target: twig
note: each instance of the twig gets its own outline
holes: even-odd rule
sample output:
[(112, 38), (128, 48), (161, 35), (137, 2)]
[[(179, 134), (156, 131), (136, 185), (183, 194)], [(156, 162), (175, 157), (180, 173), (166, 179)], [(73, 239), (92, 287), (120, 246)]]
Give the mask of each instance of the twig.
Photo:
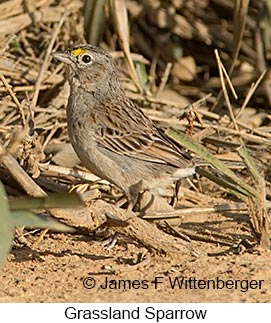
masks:
[[(258, 70), (263, 73), (263, 72), (267, 70), (266, 57), (267, 44), (265, 42), (263, 35), (263, 31), (265, 27), (269, 28), (269, 21), (263, 16), (267, 15), (266, 10), (266, 4), (263, 2), (259, 2), (257, 19), (256, 22), (255, 38), (255, 42), (257, 57), (257, 62)], [(268, 82), (264, 82), (263, 86), (265, 90), (266, 94), (269, 104), (271, 104), (271, 94), (270, 83)], [(264, 25), (268, 25), (268, 27), (266, 26)]]
[[(241, 0), (239, 1), (235, 1), (234, 16), (234, 25), (233, 27), (234, 35), (232, 53), (232, 59), (228, 74), (230, 79), (233, 72), (237, 58), (238, 58), (239, 53), (242, 43), (243, 36), (244, 34), (247, 17), (247, 15), (249, 4), (249, 0)], [(222, 103), (222, 98), (223, 88), (218, 95), (216, 103), (213, 105), (212, 110), (219, 109)]]
[(18, 163), (14, 157), (6, 151), (4, 147), (0, 144), (0, 161), (8, 170), (12, 176), (21, 186), (25, 191), (28, 194), (35, 197), (42, 197), (46, 196), (46, 194), (35, 182), (22, 168)]
[(43, 174), (48, 176), (49, 174), (57, 176), (61, 175), (70, 176), (84, 180), (92, 182), (96, 182), (99, 181), (105, 183), (109, 183), (106, 181), (101, 179), (95, 175), (91, 173), (78, 170), (71, 168), (54, 165), (47, 164), (43, 164), (39, 163), (39, 167), (42, 173)]
[(57, 36), (59, 32), (61, 27), (65, 20), (69, 12), (65, 11), (60, 20), (53, 34), (50, 42), (46, 52), (44, 60), (39, 72), (35, 85), (35, 90), (30, 107), (30, 110), (34, 111), (37, 103), (40, 90), (40, 88), (43, 78), (45, 72), (48, 66), (49, 58), (51, 53)]
[(236, 121), (231, 104), (229, 98), (227, 91), (227, 90), (223, 75), (228, 75), (224, 73), (226, 72), (226, 71), (224, 67), (222, 67), (223, 65), (218, 52), (216, 48), (215, 53), (215, 55), (216, 57), (219, 70), (219, 74), (221, 82), (222, 92), (223, 90), (225, 100), (227, 105), (230, 116), (235, 128), (235, 130), (239, 130)]
[(114, 25), (119, 38), (119, 42), (122, 49), (127, 62), (128, 67), (130, 71), (130, 74), (136, 86), (140, 93), (143, 93), (142, 88), (137, 75), (131, 56), (129, 42), (129, 30), (128, 15), (126, 6), (126, 2), (123, 0), (113, 0), (115, 1), (110, 0), (110, 4), (113, 14), (113, 18), (115, 23)]
[(267, 71), (268, 70), (264, 70), (261, 74), (257, 81), (251, 85), (251, 87), (242, 105), (240, 110), (236, 116), (236, 119), (238, 119), (247, 105), (252, 96), (262, 80), (265, 75)]
[(166, 84), (168, 80), (169, 75), (172, 67), (172, 63), (167, 63), (165, 70), (161, 79), (161, 82), (158, 89), (156, 96), (156, 98), (159, 98), (160, 95), (164, 89)]
[(217, 213), (232, 211), (245, 211), (247, 210), (247, 206), (243, 203), (237, 203), (234, 205), (226, 204), (216, 205), (212, 207), (191, 207), (183, 209), (175, 209), (173, 212), (167, 211), (148, 212), (144, 215), (143, 219), (153, 220), (163, 220), (167, 219), (180, 218), (186, 215), (204, 214)]
[(20, 103), (12, 89), (10, 85), (9, 85), (1, 71), (0, 72), (0, 78), (9, 94), (13, 100), (16, 105), (18, 109), (18, 110), (21, 120), (23, 127), (25, 124), (25, 117), (23, 109)]

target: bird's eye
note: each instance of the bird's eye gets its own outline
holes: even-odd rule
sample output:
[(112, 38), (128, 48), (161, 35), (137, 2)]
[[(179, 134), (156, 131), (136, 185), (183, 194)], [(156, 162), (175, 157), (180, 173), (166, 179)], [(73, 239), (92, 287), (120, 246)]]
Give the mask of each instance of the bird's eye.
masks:
[(82, 57), (82, 62), (86, 64), (90, 63), (92, 60), (92, 56), (91, 56), (88, 54), (84, 54)]

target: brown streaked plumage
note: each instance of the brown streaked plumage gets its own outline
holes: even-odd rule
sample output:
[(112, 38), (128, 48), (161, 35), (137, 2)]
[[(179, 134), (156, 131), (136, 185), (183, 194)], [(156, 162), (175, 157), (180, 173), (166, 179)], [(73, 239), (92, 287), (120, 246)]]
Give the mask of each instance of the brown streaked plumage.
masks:
[(134, 205), (140, 192), (146, 190), (154, 194), (162, 194), (169, 185), (182, 177), (189, 176), (195, 172), (195, 166), (192, 160), (163, 133), (143, 112), (140, 108), (127, 97), (121, 83), (114, 63), (110, 54), (102, 49), (91, 45), (79, 45), (65, 51), (53, 53), (53, 56), (66, 64), (71, 91), (67, 107), (68, 130), (70, 139), (74, 149), (85, 166), (95, 174), (115, 184), (123, 190), (131, 204)]

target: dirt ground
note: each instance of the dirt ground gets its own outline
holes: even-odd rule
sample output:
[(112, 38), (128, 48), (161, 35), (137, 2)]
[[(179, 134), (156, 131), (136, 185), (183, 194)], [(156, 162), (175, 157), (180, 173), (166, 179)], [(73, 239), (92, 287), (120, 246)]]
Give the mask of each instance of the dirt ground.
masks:
[[(66, 49), (73, 45), (88, 41), (110, 51), (121, 74), (121, 78), (128, 97), (136, 102), (152, 120), (164, 129), (172, 128), (188, 134), (222, 160), (240, 161), (239, 146), (244, 143), (259, 169), (260, 177), (250, 163), (250, 172), (241, 168), (234, 171), (246, 185), (245, 192), (258, 191), (258, 201), (233, 215), (227, 214), (189, 215), (181, 226), (190, 233), (191, 241), (185, 244), (197, 252), (165, 256), (148, 250), (140, 244), (126, 237), (120, 237), (115, 247), (109, 250), (99, 244), (97, 237), (80, 233), (47, 233), (39, 244), (35, 243), (40, 233), (24, 231), (24, 242), (16, 240), (4, 266), (0, 270), (0, 302), (271, 302), (271, 253), (249, 245), (237, 250), (235, 242), (254, 241), (246, 212), (259, 215), (257, 224), (267, 223), (260, 216), (270, 214), (271, 170), (271, 115), (270, 72), (260, 81), (270, 63), (271, 47), (269, 43), (270, 11), (264, 1), (240, 2), (219, 0), (189, 1), (124, 1), (128, 9), (118, 10), (113, 1), (102, 1), (67, 0), (33, 1), (11, 0), (0, 2), (0, 141), (6, 156), (15, 157), (23, 171), (37, 180), (37, 185), (47, 193), (68, 192), (79, 184), (86, 187), (91, 183), (108, 200), (118, 197), (110, 185), (99, 183), (84, 171), (79, 174), (77, 165), (66, 146), (68, 139), (65, 109), (69, 93), (63, 66), (51, 58), (50, 52)], [(222, 188), (206, 183), (197, 174), (187, 186), (180, 206), (203, 209), (229, 204), (238, 205), (245, 200)], [(38, 197), (28, 176), (27, 187), (20, 185), (21, 175), (9, 164), (0, 171), (0, 176), (9, 197), (30, 195)], [(235, 91), (229, 89), (224, 105), (220, 96), (225, 77), (221, 75), (215, 48), (229, 73)], [(133, 74), (128, 72), (127, 65), (132, 59), (143, 95), (131, 81)], [(235, 180), (226, 183), (226, 188), (231, 188)], [(126, 45), (130, 46), (131, 54), (127, 56)], [(184, 243), (179, 237), (175, 243)], [(265, 176), (265, 188), (261, 176)], [(17, 180), (12, 182), (10, 174)], [(129, 22), (126, 26), (126, 12)]]
[[(271, 283), (270, 252), (257, 250), (252, 253), (217, 255), (227, 249), (223, 246), (216, 245), (200, 242), (191, 242), (200, 255), (188, 256), (175, 255), (171, 257), (151, 254), (135, 243), (121, 237), (113, 249), (107, 250), (91, 237), (79, 234), (47, 233), (44, 239), (38, 246), (28, 247), (14, 247), (4, 267), (0, 272), (0, 302), (271, 302)], [(179, 282), (187, 280), (186, 287), (171, 286), (179, 276)], [(218, 280), (217, 289), (210, 285), (210, 289), (206, 288), (208, 280)], [(106, 280), (111, 282), (105, 286)], [(202, 280), (198, 285), (198, 280)]]

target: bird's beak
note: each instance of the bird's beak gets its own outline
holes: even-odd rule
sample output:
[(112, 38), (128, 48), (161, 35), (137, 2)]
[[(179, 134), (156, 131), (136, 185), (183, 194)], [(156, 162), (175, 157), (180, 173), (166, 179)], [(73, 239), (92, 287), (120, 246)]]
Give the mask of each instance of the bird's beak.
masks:
[(72, 64), (72, 60), (70, 54), (70, 53), (63, 51), (57, 51), (59, 52), (55, 52), (51, 54), (53, 57), (62, 62), (69, 65)]

